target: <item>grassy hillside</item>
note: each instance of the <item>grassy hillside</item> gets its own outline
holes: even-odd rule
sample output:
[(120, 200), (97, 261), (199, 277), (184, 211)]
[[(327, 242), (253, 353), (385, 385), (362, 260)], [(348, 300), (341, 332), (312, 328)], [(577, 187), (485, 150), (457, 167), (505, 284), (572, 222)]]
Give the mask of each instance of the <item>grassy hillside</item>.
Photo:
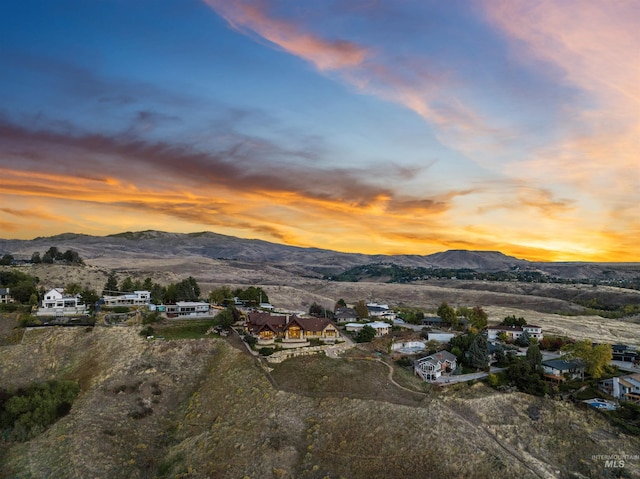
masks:
[[(417, 394), (395, 387), (388, 379), (388, 368), (382, 364), (365, 360), (312, 357), (287, 360), (270, 372), (280, 391), (268, 379), (257, 360), (221, 339), (146, 341), (132, 328), (30, 330), (20, 344), (0, 348), (0, 375), (7, 388), (24, 386), (32, 381), (58, 378), (78, 380), (82, 390), (70, 413), (34, 439), (23, 443), (0, 443), (0, 477), (41, 478), (97, 477), (104, 478), (203, 478), (216, 477), (243, 478), (361, 478), (470, 477), (479, 478), (534, 477), (607, 477), (603, 462), (591, 460), (592, 454), (631, 454), (640, 450), (640, 440), (620, 434), (595, 412), (578, 410), (571, 404), (522, 395), (496, 393), (482, 385), (464, 386), (444, 392), (428, 391)], [(638, 464), (629, 463), (623, 472), (630, 476), (639, 474)], [(531, 406), (541, 411), (538, 421), (528, 417)]]

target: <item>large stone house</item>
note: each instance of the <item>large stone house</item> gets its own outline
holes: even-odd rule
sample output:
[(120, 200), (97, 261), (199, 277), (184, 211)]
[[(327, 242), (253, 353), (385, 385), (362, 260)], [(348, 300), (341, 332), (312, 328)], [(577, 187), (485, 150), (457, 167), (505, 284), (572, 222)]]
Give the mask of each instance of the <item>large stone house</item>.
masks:
[(323, 342), (334, 342), (339, 336), (338, 330), (332, 322), (325, 318), (301, 318), (295, 315), (275, 315), (265, 312), (252, 312), (247, 315), (247, 320), (245, 324), (245, 332), (257, 338), (260, 345), (274, 344), (277, 339), (283, 348), (309, 346), (309, 339), (318, 339)]

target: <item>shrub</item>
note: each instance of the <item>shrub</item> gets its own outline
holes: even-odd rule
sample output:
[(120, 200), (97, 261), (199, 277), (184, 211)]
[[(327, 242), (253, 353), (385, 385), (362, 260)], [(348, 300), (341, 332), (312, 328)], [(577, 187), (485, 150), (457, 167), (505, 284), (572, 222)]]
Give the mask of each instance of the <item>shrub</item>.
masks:
[(122, 313), (128, 313), (130, 310), (130, 308), (126, 306), (116, 306), (114, 307), (113, 308), (113, 312), (121, 314)]
[(154, 311), (144, 316), (142, 320), (142, 324), (144, 325), (156, 323), (161, 321), (162, 319), (157, 311)]
[(257, 339), (253, 336), (249, 334), (248, 334), (244, 336), (244, 340), (249, 346), (254, 347), (257, 342)]
[(140, 331), (140, 335), (145, 337), (154, 336), (155, 332), (153, 328), (150, 326), (146, 326), (148, 327), (144, 328)]
[(259, 349), (259, 354), (263, 356), (269, 356), (273, 354), (274, 353), (274, 349), (269, 347), (263, 347)]
[(0, 402), (0, 429), (7, 431), (10, 438), (20, 441), (28, 440), (65, 415), (70, 411), (73, 402), (80, 391), (79, 385), (74, 381), (50, 381), (45, 383), (37, 383), (11, 393), (0, 391), (4, 400)]

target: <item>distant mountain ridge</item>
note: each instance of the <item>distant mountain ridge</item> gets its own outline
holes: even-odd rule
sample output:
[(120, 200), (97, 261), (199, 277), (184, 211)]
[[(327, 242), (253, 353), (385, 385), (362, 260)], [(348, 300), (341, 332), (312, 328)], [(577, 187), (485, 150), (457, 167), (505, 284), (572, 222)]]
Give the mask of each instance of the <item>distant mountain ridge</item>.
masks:
[(199, 257), (224, 260), (295, 266), (319, 273), (340, 272), (355, 266), (376, 263), (393, 263), (404, 266), (432, 268), (469, 269), (481, 272), (504, 271), (517, 268), (530, 269), (568, 277), (602, 275), (607, 270), (622, 274), (640, 274), (640, 263), (626, 264), (621, 272), (620, 267), (595, 263), (555, 263), (533, 262), (508, 256), (498, 251), (481, 251), (453, 250), (427, 255), (371, 255), (356, 253), (346, 253), (318, 248), (308, 248), (286, 245), (255, 239), (245, 239), (211, 232), (183, 233), (174, 233), (151, 230), (134, 232), (126, 232), (104, 236), (94, 236), (82, 234), (66, 233), (50, 237), (39, 237), (32, 240), (14, 240), (0, 239), (0, 254), (10, 253), (18, 259), (29, 259), (34, 251), (42, 253), (52, 246), (62, 250), (71, 249), (78, 252), (82, 258), (90, 262), (94, 258), (116, 257), (133, 259), (137, 257), (152, 258)]

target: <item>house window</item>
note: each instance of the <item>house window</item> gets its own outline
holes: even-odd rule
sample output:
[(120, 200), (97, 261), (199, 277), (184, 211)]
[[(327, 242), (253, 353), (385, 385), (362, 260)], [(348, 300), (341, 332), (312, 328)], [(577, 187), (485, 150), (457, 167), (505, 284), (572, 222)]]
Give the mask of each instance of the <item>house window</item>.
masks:
[(289, 328), (289, 338), (294, 339), (300, 339), (301, 337), (301, 331), (299, 327), (293, 327)]

